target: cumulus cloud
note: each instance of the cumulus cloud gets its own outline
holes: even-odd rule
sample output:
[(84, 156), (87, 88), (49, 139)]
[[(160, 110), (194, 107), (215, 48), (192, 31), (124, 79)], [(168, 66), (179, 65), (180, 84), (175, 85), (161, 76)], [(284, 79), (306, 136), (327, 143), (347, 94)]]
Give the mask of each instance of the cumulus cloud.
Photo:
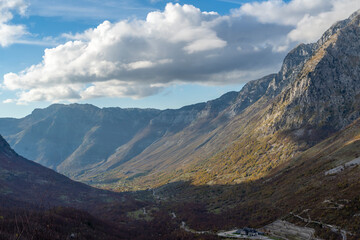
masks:
[[(231, 18), (227, 16), (221, 16), (214, 12), (202, 12), (194, 6), (168, 3), (164, 11), (150, 12), (145, 20), (128, 20), (112, 23), (105, 21), (96, 28), (87, 30), (83, 33), (72, 35), (67, 35), (71, 40), (54, 48), (46, 49), (41, 63), (32, 66), (19, 73), (9, 73), (4, 76), (4, 85), (7, 89), (19, 91), (18, 96), (18, 102), (23, 103), (33, 101), (51, 101), (100, 97), (131, 97), (135, 98), (144, 97), (155, 94), (171, 84), (177, 82), (192, 82), (218, 84), (233, 83), (239, 81), (239, 76), (243, 76), (242, 82), (259, 76), (258, 67), (271, 72), (274, 68), (274, 64), (266, 59), (282, 58), (272, 52), (272, 42), (277, 43), (278, 37), (271, 38), (267, 36), (261, 37), (259, 33), (255, 31), (251, 32), (252, 24), (245, 19)], [(273, 27), (271, 31), (283, 36), (283, 28)], [(269, 31), (266, 25), (262, 27), (265, 32)], [(240, 36), (244, 32), (248, 32), (246, 36)], [(243, 50), (238, 52), (240, 45)]]
[[(106, 21), (95, 28), (73, 35), (67, 34), (68, 42), (51, 49), (46, 49), (41, 63), (32, 66), (18, 73), (9, 73), (4, 76), (3, 87), (18, 92), (17, 102), (73, 100), (101, 97), (128, 97), (137, 98), (149, 96), (158, 93), (171, 84), (182, 83), (218, 84), (241, 83), (260, 77), (268, 73), (275, 72), (279, 69), (281, 61), (289, 48), (301, 41), (309, 41), (319, 37), (323, 31), (335, 21), (348, 17), (351, 13), (357, 0), (293, 0), (288, 3), (278, 0), (244, 4), (228, 16), (222, 16), (214, 12), (203, 12), (192, 5), (167, 4), (164, 11), (149, 12), (145, 20), (132, 19), (113, 23)], [(316, 23), (317, 27), (304, 28)]]
[(22, 25), (15, 25), (10, 23), (10, 22), (13, 18), (13, 16), (12, 12), (16, 11), (20, 14), (25, 14), (25, 9), (26, 11), (27, 6), (23, 0), (4, 0), (0, 1), (0, 45), (3, 47), (7, 46), (13, 43), (26, 33), (26, 28)]

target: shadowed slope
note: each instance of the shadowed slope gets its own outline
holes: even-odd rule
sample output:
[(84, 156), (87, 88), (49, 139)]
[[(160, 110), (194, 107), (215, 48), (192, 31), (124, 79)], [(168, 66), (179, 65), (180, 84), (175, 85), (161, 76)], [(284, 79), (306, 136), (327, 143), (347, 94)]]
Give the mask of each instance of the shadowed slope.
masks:
[[(32, 205), (36, 207), (47, 207), (59, 205), (77, 207), (81, 209), (88, 209), (102, 203), (121, 201), (121, 195), (93, 188), (81, 183), (73, 181), (66, 177), (52, 170), (45, 168), (38, 164), (23, 158), (15, 153), (4, 139), (0, 136), (0, 195), (2, 199), (1, 204), (7, 206), (15, 207), (23, 204)], [(15, 204), (16, 201), (20, 204)]]

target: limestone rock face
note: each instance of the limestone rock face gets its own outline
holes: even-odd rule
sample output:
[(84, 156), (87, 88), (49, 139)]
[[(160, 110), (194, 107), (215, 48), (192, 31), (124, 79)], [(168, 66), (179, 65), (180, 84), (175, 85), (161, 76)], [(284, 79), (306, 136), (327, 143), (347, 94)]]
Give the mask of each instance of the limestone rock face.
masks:
[(328, 30), (315, 46), (314, 52), (309, 60), (307, 60), (297, 78), (278, 98), (281, 103), (285, 105), (284, 109), (274, 108), (273, 111), (277, 111), (281, 110), (283, 113), (281, 117), (275, 121), (274, 125), (276, 129), (286, 128), (295, 129), (305, 128), (309, 130), (317, 128), (321, 128), (331, 133), (343, 128), (359, 117), (360, 77), (360, 18), (359, 11), (348, 19), (338, 23)]

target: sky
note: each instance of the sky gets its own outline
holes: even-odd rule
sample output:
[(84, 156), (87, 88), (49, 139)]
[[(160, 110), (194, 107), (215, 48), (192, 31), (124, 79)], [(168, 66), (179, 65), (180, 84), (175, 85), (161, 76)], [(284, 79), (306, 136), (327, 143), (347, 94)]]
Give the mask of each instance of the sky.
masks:
[(279, 71), (283, 59), (288, 51), (300, 43), (309, 43), (317, 41), (324, 31), (337, 21), (347, 18), (356, 10), (360, 8), (360, 0), (226, 0), (192, 0), (186, 1), (134, 0), (0, 0), (0, 117), (23, 117), (28, 114), (35, 108), (44, 108), (53, 103), (90, 103), (101, 107), (178, 108), (182, 106), (214, 99), (229, 91), (239, 91), (248, 81)]

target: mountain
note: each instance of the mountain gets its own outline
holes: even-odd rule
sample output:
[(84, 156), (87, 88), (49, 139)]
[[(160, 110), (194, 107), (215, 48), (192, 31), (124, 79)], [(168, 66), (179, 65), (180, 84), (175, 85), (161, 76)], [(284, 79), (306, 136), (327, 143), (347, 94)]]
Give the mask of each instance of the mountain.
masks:
[[(230, 92), (216, 100), (188, 106), (175, 110), (133, 109), (109, 108), (101, 109), (89, 104), (84, 105), (78, 104), (64, 105), (56, 104), (44, 109), (36, 109), (27, 117), (20, 119), (0, 119), (0, 130), (15, 150), (26, 157), (75, 179), (89, 171), (98, 171), (97, 169), (112, 168), (131, 159), (152, 144), (165, 136), (172, 135), (181, 131), (186, 127), (198, 121), (205, 125), (207, 121), (216, 117), (218, 113), (231, 104), (237, 96), (237, 92)], [(120, 156), (117, 160), (113, 162), (114, 156)]]
[(195, 184), (231, 184), (258, 179), (267, 175), (275, 168), (285, 163), (350, 124), (359, 117), (359, 47), (359, 10), (346, 20), (338, 22), (325, 32), (318, 42), (311, 44), (300, 44), (287, 55), (279, 72), (248, 83), (240, 92), (230, 92), (213, 101), (188, 106), (173, 110), (105, 109), (100, 109), (90, 105), (53, 105), (46, 109), (37, 110), (23, 119), (0, 119), (0, 131), (15, 149), (25, 156), (71, 177), (98, 186), (120, 190), (150, 188), (177, 181), (190, 180)]
[(159, 111), (150, 109), (141, 110), (139, 109), (128, 109), (112, 108), (100, 109), (91, 105), (84, 105), (74, 104), (66, 106), (60, 104), (56, 104), (44, 109), (36, 109), (28, 116), (22, 119), (0, 119), (0, 130), (13, 148), (20, 154), (45, 166), (66, 174), (70, 176), (89, 169), (107, 159), (116, 149), (120, 145), (127, 142), (141, 129), (145, 127), (154, 116), (158, 115)]

